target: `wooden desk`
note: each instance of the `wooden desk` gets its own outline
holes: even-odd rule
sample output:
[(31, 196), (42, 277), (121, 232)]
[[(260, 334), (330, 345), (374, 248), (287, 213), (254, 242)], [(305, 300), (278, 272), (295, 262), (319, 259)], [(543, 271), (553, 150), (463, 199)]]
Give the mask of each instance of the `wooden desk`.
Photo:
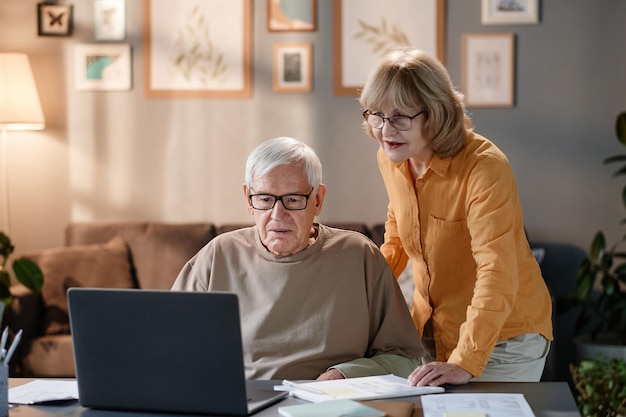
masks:
[[(475, 393), (479, 392), (494, 393), (522, 393), (537, 417), (581, 417), (567, 382), (513, 383), (475, 382), (459, 386), (445, 386), (447, 393)], [(11, 408), (8, 417), (132, 417), (170, 417), (176, 415), (170, 414), (111, 411), (89, 409), (82, 407), (76, 401), (63, 404), (39, 406), (19, 406)], [(305, 403), (305, 401), (290, 397), (269, 408), (256, 413), (253, 417), (279, 417), (278, 408), (280, 406)], [(414, 402), (418, 410), (416, 415), (421, 416), (421, 406), (420, 397), (404, 397), (397, 400)], [(25, 378), (9, 378), (9, 387), (17, 386), (32, 380)], [(280, 381), (266, 381), (269, 390)]]

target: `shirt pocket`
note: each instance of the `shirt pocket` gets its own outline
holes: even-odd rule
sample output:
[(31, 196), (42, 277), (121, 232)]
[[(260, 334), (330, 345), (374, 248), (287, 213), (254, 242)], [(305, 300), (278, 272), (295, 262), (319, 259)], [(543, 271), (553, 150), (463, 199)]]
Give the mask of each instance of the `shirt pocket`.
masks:
[(428, 220), (428, 233), (426, 233), (424, 241), (425, 257), (428, 267), (431, 280), (430, 287), (430, 294), (433, 305), (452, 304), (457, 306), (456, 310), (464, 313), (466, 307), (470, 304), (476, 279), (476, 263), (471, 252), (471, 241), (467, 225), (465, 220), (449, 221), (430, 216)]

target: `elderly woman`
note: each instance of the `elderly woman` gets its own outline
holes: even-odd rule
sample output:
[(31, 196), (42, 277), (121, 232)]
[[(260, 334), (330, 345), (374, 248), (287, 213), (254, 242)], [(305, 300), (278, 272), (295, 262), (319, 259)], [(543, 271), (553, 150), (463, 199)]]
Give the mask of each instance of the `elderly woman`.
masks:
[(375, 244), (360, 233), (328, 227), (313, 220), (321, 211), (326, 193), (320, 161), (311, 148), (296, 139), (282, 137), (269, 140), (258, 146), (248, 157), (243, 188), (247, 208), (255, 220), (255, 226), (221, 234), (212, 240), (184, 266), (173, 286), (174, 290), (235, 292), (239, 297), (240, 303), (246, 377), (252, 379), (333, 379), (391, 373), (407, 377), (426, 353), (417, 335), (401, 292), (386, 261)]
[(513, 172), (505, 155), (489, 140), (474, 132), (464, 107), (463, 98), (454, 88), (446, 70), (439, 62), (419, 50), (407, 48), (392, 51), (371, 73), (360, 95), (366, 133), (379, 143), (378, 164), (389, 198), (384, 243), (380, 249), (398, 277), (410, 258), (415, 286), (411, 309), (414, 325), (437, 361), (416, 367), (408, 381), (415, 385), (463, 384), (471, 380), (510, 381), (538, 381), (541, 377), (552, 337), (550, 296), (525, 235), (520, 204)]

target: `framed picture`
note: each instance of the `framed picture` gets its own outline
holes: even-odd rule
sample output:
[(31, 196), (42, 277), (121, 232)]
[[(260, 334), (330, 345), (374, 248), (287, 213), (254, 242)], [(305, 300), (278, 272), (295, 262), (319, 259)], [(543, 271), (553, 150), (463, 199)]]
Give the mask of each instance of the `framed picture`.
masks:
[(538, 14), (539, 0), (482, 0), (482, 25), (513, 24), (537, 24), (539, 19)]
[(267, 27), (269, 32), (292, 31), (316, 31), (316, 0), (267, 0)]
[(83, 91), (125, 91), (131, 89), (131, 49), (129, 44), (79, 44), (75, 46), (75, 81), (77, 89)]
[(463, 70), (462, 81), (467, 107), (512, 107), (514, 103), (514, 35), (510, 33), (482, 33), (480, 34), (466, 34), (462, 35), (463, 51), (462, 66)]
[(94, 0), (94, 36), (96, 40), (123, 40), (126, 36), (126, 4), (125, 0)]
[(274, 91), (281, 92), (309, 92), (312, 88), (312, 48), (311, 43), (275, 43), (273, 50), (273, 85)]
[(38, 36), (68, 36), (72, 34), (73, 22), (73, 5), (43, 3), (38, 3)]
[(250, 97), (252, 93), (252, 58), (251, 54), (252, 22), (251, 18), (252, 0), (178, 0), (174, 3), (170, 0), (144, 0), (144, 68), (145, 96), (151, 98), (194, 98), (198, 97), (219, 98), (241, 98)]
[(338, 95), (357, 95), (359, 89), (365, 82), (368, 74), (386, 53), (393, 48), (403, 46), (414, 46), (444, 62), (445, 8), (445, 0), (388, 0), (383, 2), (378, 0), (334, 0), (334, 92)]

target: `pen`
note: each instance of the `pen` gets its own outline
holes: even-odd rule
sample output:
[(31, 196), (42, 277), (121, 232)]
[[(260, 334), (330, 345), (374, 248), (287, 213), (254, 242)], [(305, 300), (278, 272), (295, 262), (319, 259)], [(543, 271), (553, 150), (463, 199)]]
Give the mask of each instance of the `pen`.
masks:
[(8, 330), (9, 330), (8, 326), (6, 326), (2, 333), (0, 340), (0, 349), (5, 349), (6, 342), (8, 337)]
[(18, 345), (23, 331), (24, 330), (20, 329), (13, 339), (13, 340), (8, 350), (5, 358), (3, 359), (2, 364), (8, 364)]

